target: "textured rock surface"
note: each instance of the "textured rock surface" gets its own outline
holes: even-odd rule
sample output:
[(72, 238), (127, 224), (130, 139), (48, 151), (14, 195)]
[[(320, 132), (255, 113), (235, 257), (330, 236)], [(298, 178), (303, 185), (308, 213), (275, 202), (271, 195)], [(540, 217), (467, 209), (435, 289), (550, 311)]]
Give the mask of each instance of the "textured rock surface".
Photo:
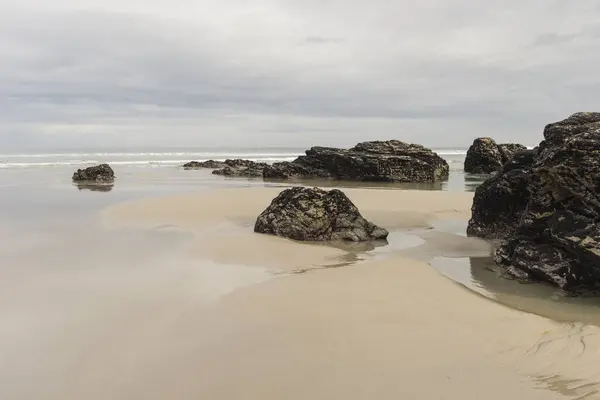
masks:
[(234, 159), (232, 160), (230, 159), (225, 161), (225, 166), (222, 168), (214, 170), (211, 174), (226, 176), (231, 177), (235, 177), (256, 178), (263, 177), (263, 171), (267, 165), (266, 163), (258, 163), (248, 160)]
[(264, 178), (282, 179), (299, 178), (328, 178), (344, 180), (389, 182), (433, 182), (448, 179), (449, 167), (446, 161), (430, 150), (420, 145), (409, 144), (395, 140), (389, 141), (376, 141), (360, 143), (351, 149), (343, 149), (324, 147), (313, 147), (306, 151), (306, 155), (299, 157), (292, 162), (276, 163), (264, 169)]
[(222, 168), (226, 166), (225, 162), (212, 160), (209, 160), (205, 161), (201, 161), (203, 162), (196, 161), (192, 161), (185, 164), (183, 166), (184, 169), (204, 169), (202, 168), (211, 169), (215, 169)]
[(499, 172), (477, 187), (474, 197), (472, 209), (472, 215), (467, 228), (467, 235), (482, 237), (488, 239), (503, 239), (514, 232), (529, 201), (529, 176), (536, 151), (531, 149), (519, 153), (503, 166)]
[[(600, 286), (600, 113), (577, 113), (562, 121), (547, 125), (544, 131), (544, 139), (537, 148), (530, 166), (522, 168), (518, 178), (510, 178), (511, 171), (503, 171), (486, 182), (488, 189), (483, 188), (475, 195), (471, 233), (479, 234), (489, 232), (495, 224), (493, 216), (488, 215), (486, 221), (482, 216), (485, 212), (475, 212), (476, 208), (483, 209), (487, 197), (491, 213), (501, 214), (495, 205), (493, 192), (498, 186), (492, 182), (507, 182), (503, 206), (515, 210), (513, 217), (506, 217), (504, 231), (507, 235), (503, 244), (496, 253), (495, 261), (506, 267), (508, 272), (515, 277), (522, 280), (546, 281), (568, 291), (591, 290), (597, 291)], [(523, 196), (527, 197), (526, 206), (522, 208)]]
[(483, 174), (489, 174), (498, 170), (518, 152), (526, 150), (525, 146), (518, 144), (497, 144), (492, 138), (485, 137), (475, 139), (470, 148), (468, 149), (464, 164), (464, 172)]
[(502, 164), (504, 164), (514, 157), (518, 153), (527, 150), (527, 147), (523, 145), (514, 143), (509, 143), (505, 144), (498, 144), (499, 149), (502, 156)]
[(89, 183), (93, 182), (100, 183), (110, 183), (114, 182), (115, 177), (114, 172), (111, 167), (107, 164), (101, 164), (101, 165), (89, 167), (84, 169), (78, 169), (73, 175), (72, 180), (76, 182), (85, 182)]
[(255, 224), (255, 232), (275, 235), (301, 241), (331, 241), (340, 240), (357, 242), (387, 239), (388, 231), (373, 224), (362, 217), (358, 209), (342, 191), (335, 189), (328, 191), (317, 188), (296, 187), (282, 191), (258, 217)]

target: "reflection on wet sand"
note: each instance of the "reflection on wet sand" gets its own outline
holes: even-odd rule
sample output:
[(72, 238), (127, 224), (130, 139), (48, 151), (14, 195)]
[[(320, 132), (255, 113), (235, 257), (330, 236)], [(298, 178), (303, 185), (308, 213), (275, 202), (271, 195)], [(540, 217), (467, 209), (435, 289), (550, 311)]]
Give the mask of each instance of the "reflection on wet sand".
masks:
[(114, 186), (114, 184), (92, 184), (88, 183), (86, 184), (74, 184), (78, 189), (79, 190), (85, 190), (103, 192), (108, 192), (112, 190)]
[(504, 269), (496, 265), (491, 257), (480, 257), (448, 258), (438, 257), (431, 262), (432, 266), (453, 280), (483, 295), (513, 308), (539, 315), (561, 322), (579, 322), (600, 326), (600, 297), (574, 297), (566, 295), (555, 287), (542, 283), (521, 283), (506, 276)]
[(294, 186), (301, 185), (306, 186), (340, 188), (385, 189), (389, 190), (393, 189), (406, 190), (443, 190), (444, 181), (440, 181), (433, 183), (411, 183), (389, 182), (353, 181), (329, 179), (298, 179), (283, 180), (279, 179), (265, 179), (265, 182), (278, 185), (279, 186)]

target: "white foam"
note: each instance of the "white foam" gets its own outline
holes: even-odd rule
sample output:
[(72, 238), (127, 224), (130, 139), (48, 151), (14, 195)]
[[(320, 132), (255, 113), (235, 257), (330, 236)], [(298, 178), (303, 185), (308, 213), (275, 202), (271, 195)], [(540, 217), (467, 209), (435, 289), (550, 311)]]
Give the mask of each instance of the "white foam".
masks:
[[(0, 169), (52, 167), (69, 166), (87, 166), (105, 163), (117, 166), (172, 166), (181, 165), (190, 161), (205, 161), (210, 160), (223, 161), (227, 159), (245, 159), (253, 161), (271, 163), (285, 161), (292, 161), (297, 157), (304, 154), (302, 150), (286, 151), (285, 149), (271, 150), (266, 149), (253, 152), (249, 149), (243, 149), (235, 150), (227, 151), (218, 150), (212, 151), (177, 151), (155, 152), (151, 151), (145, 152), (97, 152), (65, 153), (7, 154), (0, 154)], [(432, 149), (440, 156), (446, 158), (466, 155), (466, 149)]]
[(303, 154), (302, 152), (286, 153), (263, 153), (241, 152), (123, 152), (125, 153), (117, 152), (97, 153), (67, 153), (13, 154), (0, 154), (0, 160), (13, 159), (30, 159), (45, 158), (56, 159), (65, 158), (69, 159), (84, 158), (112, 158), (127, 157), (131, 158), (142, 157), (164, 158), (179, 157), (193, 157), (205, 159), (228, 158), (243, 158), (247, 159), (258, 158), (276, 158), (297, 156)]
[[(181, 165), (193, 160), (187, 157), (187, 159), (153, 160), (149, 159), (141, 160), (78, 160), (45, 161), (35, 162), (4, 162), (0, 161), (0, 169), (25, 168), (54, 167), (69, 166), (87, 166), (100, 164), (106, 162), (111, 165), (130, 166), (174, 166)], [(245, 159), (257, 162), (263, 162), (268, 163), (286, 161), (293, 161), (297, 156), (292, 157), (246, 157)], [(225, 161), (226, 159), (237, 158), (230, 155), (226, 157), (198, 158), (192, 159), (195, 161), (206, 161), (210, 159), (217, 161)]]

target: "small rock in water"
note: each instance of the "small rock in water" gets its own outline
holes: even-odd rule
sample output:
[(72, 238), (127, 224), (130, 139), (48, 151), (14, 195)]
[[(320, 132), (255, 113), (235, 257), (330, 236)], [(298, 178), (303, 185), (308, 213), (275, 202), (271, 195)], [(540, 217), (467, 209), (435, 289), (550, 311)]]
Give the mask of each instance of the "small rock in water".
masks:
[(113, 183), (115, 178), (114, 172), (111, 167), (107, 164), (101, 164), (99, 165), (90, 167), (83, 169), (78, 169), (73, 175), (72, 179), (74, 182), (101, 183)]
[(385, 240), (389, 234), (387, 230), (379, 227), (363, 218), (358, 209), (342, 191), (335, 189), (328, 191), (317, 188), (296, 187), (282, 191), (262, 213), (257, 218), (254, 230), (255, 232), (275, 235), (301, 241), (334, 241), (338, 240), (358, 242), (374, 240)]

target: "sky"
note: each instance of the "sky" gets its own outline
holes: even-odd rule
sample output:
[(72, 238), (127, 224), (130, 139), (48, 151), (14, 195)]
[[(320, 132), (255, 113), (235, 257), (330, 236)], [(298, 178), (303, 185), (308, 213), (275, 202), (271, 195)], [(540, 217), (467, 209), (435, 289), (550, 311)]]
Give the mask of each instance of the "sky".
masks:
[(600, 111), (598, 91), (600, 87), (600, 3), (596, 0), (498, 0), (491, 2), (468, 0), (220, 0), (0, 0), (0, 148), (191, 146), (270, 147), (324, 145), (349, 146), (364, 140), (397, 139), (433, 147), (466, 147), (475, 137), (490, 136), (501, 142), (519, 142), (533, 146), (541, 140), (544, 126), (579, 111)]

